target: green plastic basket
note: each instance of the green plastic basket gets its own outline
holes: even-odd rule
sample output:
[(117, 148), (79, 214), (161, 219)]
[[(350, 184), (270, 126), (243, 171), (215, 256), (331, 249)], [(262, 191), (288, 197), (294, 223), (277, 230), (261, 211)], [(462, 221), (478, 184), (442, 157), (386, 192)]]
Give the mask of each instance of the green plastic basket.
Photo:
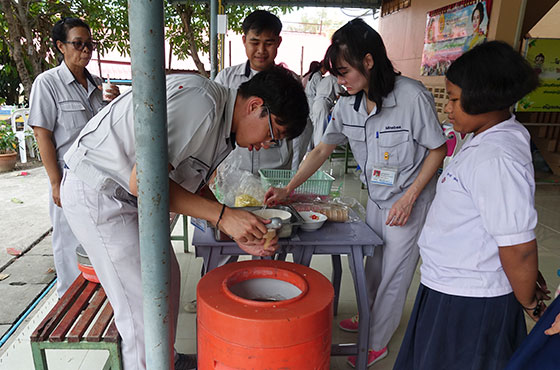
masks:
[[(325, 172), (320, 170), (316, 172), (306, 181), (295, 190), (296, 193), (307, 193), (321, 195), (329, 195), (334, 178)], [(271, 169), (260, 169), (259, 172), (263, 188), (267, 189), (270, 187), (285, 187), (297, 171), (293, 170)]]

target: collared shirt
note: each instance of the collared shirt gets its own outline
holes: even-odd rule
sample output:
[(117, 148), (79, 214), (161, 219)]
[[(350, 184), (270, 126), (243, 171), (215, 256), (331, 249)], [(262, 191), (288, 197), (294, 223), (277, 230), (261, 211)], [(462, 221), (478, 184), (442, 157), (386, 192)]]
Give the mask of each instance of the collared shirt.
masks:
[(33, 83), (30, 98), (29, 126), (45, 128), (53, 133), (53, 142), (56, 149), (58, 162), (62, 162), (64, 155), (70, 146), (77, 137), (80, 131), (93, 116), (103, 108), (102, 93), (97, 86), (102, 83), (102, 79), (96, 76), (92, 76), (94, 83), (87, 78), (87, 91), (76, 79), (63, 61), (59, 66), (44, 72), (38, 76)]
[[(340, 98), (334, 108), (331, 120), (321, 141), (326, 143), (339, 145), (349, 142), (354, 157), (362, 169), (361, 180), (367, 185), (369, 198), (381, 208), (390, 208), (402, 195), (415, 180), (430, 149), (436, 149), (445, 143), (445, 138), (437, 117), (433, 97), (420, 82), (401, 76), (397, 76), (394, 90), (384, 98), (381, 112), (377, 113), (377, 108), (368, 114), (366, 108), (366, 99), (361, 92), (355, 95)], [(377, 185), (369, 181), (372, 177), (373, 167), (386, 166), (396, 168), (398, 172), (395, 183), (391, 186)], [(416, 202), (426, 202), (432, 200), (435, 189), (435, 176), (434, 180), (428, 183)]]
[(534, 229), (537, 223), (537, 215), (534, 206), (535, 182), (530, 147), (530, 136), (526, 129), (513, 117), (471, 138), (454, 157), (438, 180), (437, 191), (418, 242), (423, 262), (421, 266), (421, 282), (432, 289), (448, 294), (473, 297), (491, 297), (509, 294), (512, 290), (499, 258), (499, 247), (521, 244), (535, 239)]
[[(237, 147), (231, 154), (227, 161), (231, 163), (239, 164), (239, 169), (251, 172), (256, 175), (259, 169), (290, 169), (291, 167), (293, 152), (292, 140), (280, 140), (280, 146), (271, 148), (249, 151), (247, 148)], [(219, 72), (214, 81), (227, 87), (237, 89), (242, 83), (247, 81), (259, 72), (250, 69), (249, 60), (245, 63), (226, 68)]]
[(333, 105), (337, 98), (344, 90), (342, 86), (338, 84), (337, 79), (335, 76), (329, 74), (329, 75), (323, 77), (318, 83), (316, 87), (315, 99), (328, 99)]
[[(169, 177), (191, 192), (197, 191), (208, 179), (211, 173), (233, 148), (230, 136), (234, 105), (237, 91), (226, 88), (198, 75), (171, 75), (167, 77), (167, 111), (169, 163), (174, 167)], [(130, 90), (120, 96), (88, 122), (64, 158), (69, 168), (85, 183), (101, 192), (112, 195), (120, 186), (130, 193), (129, 180), (132, 169), (136, 161), (132, 99), (132, 93)]]
[(321, 71), (315, 71), (311, 76), (305, 87), (305, 92), (308, 102), (309, 107), (311, 108), (316, 95), (317, 90), (317, 86), (322, 79), (323, 78), (320, 72)]

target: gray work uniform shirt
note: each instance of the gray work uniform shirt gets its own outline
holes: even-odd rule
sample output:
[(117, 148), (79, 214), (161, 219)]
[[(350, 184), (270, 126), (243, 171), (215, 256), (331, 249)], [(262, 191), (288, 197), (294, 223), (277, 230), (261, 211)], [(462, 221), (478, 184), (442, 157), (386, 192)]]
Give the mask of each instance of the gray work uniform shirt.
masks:
[[(169, 163), (174, 167), (169, 176), (187, 190), (195, 192), (204, 185), (215, 168), (233, 150), (233, 141), (230, 137), (234, 105), (237, 94), (236, 90), (228, 89), (201, 76), (193, 75), (171, 75), (166, 78), (167, 92), (167, 111)], [(64, 158), (70, 170), (86, 184), (103, 193), (113, 196), (120, 187), (130, 193), (129, 180), (132, 169), (136, 162), (132, 94), (130, 90), (120, 96), (89, 121), (67, 153)]]
[(63, 156), (79, 134), (81, 130), (92, 117), (103, 108), (105, 104), (102, 100), (102, 92), (96, 87), (102, 83), (102, 78), (95, 76), (91, 76), (87, 80), (88, 85), (87, 90), (79, 83), (63, 61), (59, 66), (44, 72), (38, 76), (33, 83), (30, 98), (29, 126), (45, 128), (53, 133), (53, 142), (56, 149), (58, 164), (62, 167)]
[[(250, 151), (246, 148), (238, 147), (232, 152), (227, 160), (232, 161), (239, 162), (240, 166), (239, 169), (251, 172), (256, 175), (259, 169), (291, 169), (293, 151), (292, 140), (285, 140), (280, 140), (280, 147)], [(248, 80), (258, 73), (250, 68), (249, 60), (245, 63), (226, 68), (219, 72), (214, 81), (227, 87), (237, 89), (240, 85)]]
[[(355, 95), (340, 98), (334, 108), (331, 120), (322, 139), (326, 144), (342, 144), (349, 142), (355, 159), (362, 169), (361, 180), (367, 185), (369, 198), (381, 208), (390, 208), (402, 195), (415, 180), (430, 149), (435, 149), (444, 144), (446, 140), (438, 120), (433, 97), (420, 82), (401, 76), (397, 76), (394, 90), (383, 99), (381, 113), (375, 109), (368, 115), (366, 108), (366, 98), (362, 92)], [(398, 172), (395, 183), (390, 186), (378, 185), (371, 182), (373, 168), (380, 165), (397, 168)], [(435, 191), (435, 178), (426, 185), (416, 202), (432, 201)]]

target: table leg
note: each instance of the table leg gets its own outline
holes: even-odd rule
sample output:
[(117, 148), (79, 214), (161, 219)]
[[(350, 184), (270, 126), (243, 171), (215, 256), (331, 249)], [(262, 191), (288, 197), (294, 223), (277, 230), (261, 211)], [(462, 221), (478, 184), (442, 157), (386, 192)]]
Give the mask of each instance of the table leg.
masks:
[(220, 261), (222, 255), (221, 251), (222, 247), (209, 247), (211, 248), (207, 248), (210, 250), (209, 255), (206, 272), (207, 273), (217, 267)]
[(202, 257), (203, 259), (203, 263), (201, 276), (202, 276), (209, 271), (208, 268), (208, 264), (210, 259), (210, 255), (212, 248), (204, 247), (199, 247), (195, 246), (195, 253), (196, 257)]
[(305, 246), (302, 254), (301, 257), (301, 262), (298, 262), (301, 264), (309, 267), (310, 265), (313, 254), (314, 254), (315, 246)]
[(337, 314), (338, 304), (340, 296), (340, 291), (342, 271), (341, 262), (341, 255), (331, 255), (332, 265), (332, 274), (331, 281), (334, 289), (334, 293), (333, 312), (335, 317)]
[(370, 312), (369, 307), (369, 301), (365, 281), (365, 274), (363, 256), (362, 246), (352, 246), (352, 252), (349, 258), (349, 266), (353, 277), (357, 301), (359, 318), (358, 341), (358, 353), (356, 365), (356, 369), (360, 369), (365, 370), (367, 366), (369, 331)]

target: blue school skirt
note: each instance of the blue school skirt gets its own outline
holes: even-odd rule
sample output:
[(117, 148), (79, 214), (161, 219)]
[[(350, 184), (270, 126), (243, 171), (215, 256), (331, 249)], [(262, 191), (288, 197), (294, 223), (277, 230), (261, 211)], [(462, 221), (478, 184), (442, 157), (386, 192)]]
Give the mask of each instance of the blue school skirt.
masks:
[(519, 349), (517, 350), (506, 368), (508, 370), (547, 370), (560, 369), (560, 334), (549, 336), (543, 333), (546, 329), (550, 328), (556, 317), (560, 312), (560, 296), (551, 303), (530, 333), (528, 337), (523, 341)]
[(526, 327), (523, 309), (512, 293), (503, 296), (487, 298), (479, 298), (456, 296), (440, 293), (421, 284), (419, 288), (411, 317), (394, 368), (398, 370), (502, 370), (526, 336)]

